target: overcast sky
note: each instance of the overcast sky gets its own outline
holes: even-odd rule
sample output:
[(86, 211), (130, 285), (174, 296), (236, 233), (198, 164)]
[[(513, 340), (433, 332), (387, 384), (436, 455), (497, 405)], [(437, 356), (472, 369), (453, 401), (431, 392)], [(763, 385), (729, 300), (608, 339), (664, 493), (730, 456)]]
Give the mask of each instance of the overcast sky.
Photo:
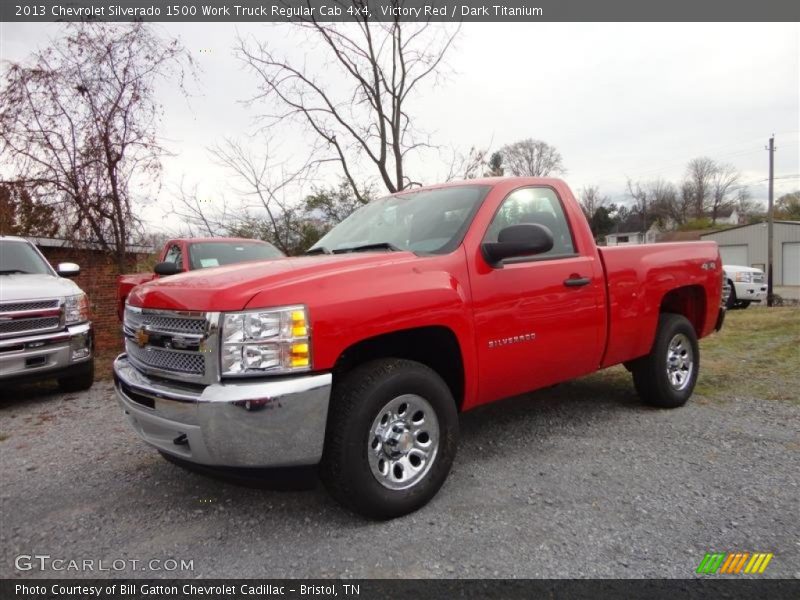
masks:
[[(559, 148), (568, 171), (563, 177), (577, 190), (593, 183), (616, 200), (624, 200), (625, 178), (679, 180), (689, 159), (703, 154), (738, 167), (755, 200), (765, 200), (768, 156), (764, 148), (771, 133), (776, 133), (776, 196), (800, 188), (800, 27), (796, 24), (484, 24), (465, 24), (449, 57), (450, 76), (426, 91), (414, 107), (420, 129), (430, 133), (437, 144), (467, 150), (471, 145), (496, 147), (526, 137), (540, 138)], [(159, 85), (159, 99), (166, 109), (162, 135), (175, 156), (164, 161), (164, 184), (157, 204), (145, 210), (149, 221), (160, 222), (169, 192), (182, 178), (212, 198), (231, 197), (228, 174), (213, 162), (206, 148), (225, 136), (242, 137), (252, 132), (259, 108), (242, 104), (255, 92), (255, 81), (231, 52), (238, 34), (257, 36), (294, 55), (302, 51), (272, 25), (252, 24), (160, 24), (161, 31), (181, 38), (201, 66), (195, 96), (187, 103), (170, 84)], [(0, 24), (0, 57), (17, 61), (61, 31), (58, 24), (4, 24)], [(432, 184), (448, 170), (440, 161), (416, 165), (416, 177)], [(303, 146), (302, 132), (288, 133), (271, 144), (290, 157)]]

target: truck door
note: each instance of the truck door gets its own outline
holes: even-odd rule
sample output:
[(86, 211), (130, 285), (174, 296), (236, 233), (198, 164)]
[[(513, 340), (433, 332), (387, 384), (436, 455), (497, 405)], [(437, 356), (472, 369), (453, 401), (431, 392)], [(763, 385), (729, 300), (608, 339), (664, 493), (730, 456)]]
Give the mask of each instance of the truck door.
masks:
[(595, 252), (578, 251), (561, 201), (552, 187), (534, 186), (514, 190), (501, 203), (485, 233), (482, 241), (497, 241), (498, 232), (508, 226), (523, 223), (537, 223), (548, 227), (553, 233), (554, 247), (545, 254), (508, 259), (492, 267), (480, 255), (471, 282), (479, 367), (478, 403), (482, 403), (532, 390), (590, 373), (597, 369), (602, 356), (605, 318), (603, 300), (604, 288), (603, 271)]

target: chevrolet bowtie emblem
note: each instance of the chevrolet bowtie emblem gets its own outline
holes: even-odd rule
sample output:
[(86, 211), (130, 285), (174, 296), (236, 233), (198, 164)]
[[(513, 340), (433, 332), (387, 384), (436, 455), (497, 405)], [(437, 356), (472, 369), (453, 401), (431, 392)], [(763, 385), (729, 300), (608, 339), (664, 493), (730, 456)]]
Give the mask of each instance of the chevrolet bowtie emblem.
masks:
[(135, 336), (135, 340), (138, 346), (142, 348), (148, 343), (149, 339), (149, 334), (144, 327), (142, 327), (136, 331)]

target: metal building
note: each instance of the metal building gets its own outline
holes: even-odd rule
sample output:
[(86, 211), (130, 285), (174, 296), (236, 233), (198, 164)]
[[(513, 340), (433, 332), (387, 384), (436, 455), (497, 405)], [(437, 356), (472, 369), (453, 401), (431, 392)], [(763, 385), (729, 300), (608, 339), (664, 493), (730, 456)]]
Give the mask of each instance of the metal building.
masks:
[[(767, 222), (735, 227), (721, 231), (701, 235), (702, 240), (718, 242), (723, 264), (749, 266), (759, 268), (766, 272), (767, 258)], [(773, 239), (773, 286), (800, 286), (800, 221), (776, 221), (774, 222)]]

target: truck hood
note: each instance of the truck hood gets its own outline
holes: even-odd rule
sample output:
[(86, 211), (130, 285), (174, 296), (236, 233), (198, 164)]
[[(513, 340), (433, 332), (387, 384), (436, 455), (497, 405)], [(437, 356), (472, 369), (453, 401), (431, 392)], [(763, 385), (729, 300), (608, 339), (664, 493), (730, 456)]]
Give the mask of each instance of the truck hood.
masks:
[(723, 265), (723, 270), (728, 273), (744, 272), (757, 273), (763, 273), (763, 270), (756, 268), (744, 266), (730, 265)]
[(46, 274), (9, 274), (0, 276), (0, 302), (45, 299), (78, 294), (82, 291), (73, 281), (52, 275)]
[(295, 257), (237, 264), (224, 267), (197, 270), (177, 275), (161, 278), (133, 288), (128, 300), (131, 305), (148, 308), (201, 311), (233, 311), (245, 309), (256, 294), (274, 292), (275, 300), (271, 305), (276, 306), (286, 302), (298, 302), (295, 298), (288, 298), (283, 294), (298, 284), (324, 280), (345, 273), (418, 260), (416, 254), (405, 252), (357, 253)]

